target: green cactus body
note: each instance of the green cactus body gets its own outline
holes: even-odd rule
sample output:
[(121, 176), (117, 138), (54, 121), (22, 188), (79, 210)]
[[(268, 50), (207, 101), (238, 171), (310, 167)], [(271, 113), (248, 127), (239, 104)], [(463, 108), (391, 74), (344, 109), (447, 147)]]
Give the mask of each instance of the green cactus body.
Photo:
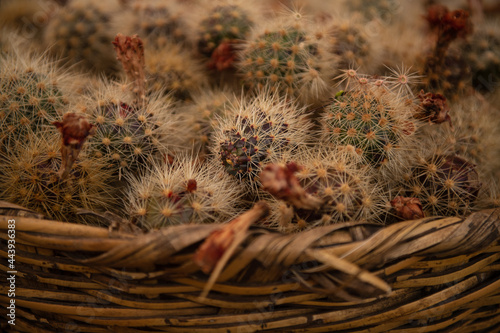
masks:
[(499, 86), (500, 82), (500, 34), (498, 31), (498, 27), (494, 28), (492, 27), (488, 29), (486, 28), (481, 29), (474, 33), (462, 47), (465, 59), (466, 59), (470, 66), (472, 75), (472, 83), (474, 88), (484, 92), (492, 92), (492, 90)]
[(441, 215), (448, 216), (461, 215), (470, 212), (471, 207), (477, 197), (482, 186), (477, 172), (475, 166), (463, 158), (456, 155), (442, 154), (432, 154), (425, 158), (419, 158), (411, 173), (404, 178), (404, 183), (408, 196), (415, 197), (419, 199), (423, 206), (424, 211), (430, 215)]
[(201, 165), (195, 163), (196, 157), (188, 156), (181, 156), (171, 165), (154, 163), (149, 166), (149, 170), (139, 177), (134, 177), (129, 180), (130, 185), (127, 196), (126, 206), (130, 208), (130, 216), (145, 229), (153, 229), (171, 225), (198, 223), (207, 223), (224, 220), (235, 216), (237, 211), (237, 204), (241, 196), (241, 191), (239, 187), (234, 185), (234, 181), (217, 166), (209, 163)]
[(319, 39), (310, 31), (304, 28), (299, 23), (284, 23), (260, 33), (256, 33), (244, 45), (239, 55), (238, 69), (243, 78), (244, 84), (252, 89), (261, 89), (268, 86), (272, 89), (291, 96), (300, 97), (301, 101), (314, 102), (322, 99), (323, 95), (328, 89), (327, 81), (331, 78), (332, 74), (336, 69), (335, 57), (326, 50), (324, 39)]
[[(52, 70), (45, 68), (40, 64), (35, 61), (36, 66), (32, 67), (25, 64), (20, 64), (14, 55), (9, 55), (3, 61), (5, 66), (0, 71), (0, 130), (1, 128), (0, 140), (3, 149), (9, 148), (16, 140), (26, 140), (26, 137), (30, 131), (36, 131), (44, 127), (48, 127), (52, 128), (51, 122), (59, 118), (64, 112), (69, 102), (68, 98), (63, 93), (58, 87), (56, 79)], [(52, 131), (57, 131), (54, 127)]]
[(248, 36), (250, 30), (253, 25), (253, 20), (249, 17), (249, 13), (243, 8), (237, 5), (227, 4), (225, 5), (219, 5), (212, 9), (206, 18), (201, 21), (199, 25), (198, 48), (199, 52), (205, 56), (210, 57), (215, 48), (224, 42), (243, 40)]
[(319, 209), (315, 210), (298, 209), (287, 205), (283, 202), (271, 200), (273, 207), (271, 221), (271, 226), (287, 232), (300, 230), (317, 226), (353, 221), (367, 221), (380, 223), (381, 210), (386, 200), (380, 187), (372, 182), (371, 173), (365, 168), (361, 168), (350, 160), (348, 156), (338, 151), (327, 149), (311, 149), (295, 155), (290, 159), (298, 164), (299, 170), (295, 175), (301, 185), (307, 193), (323, 202)]
[(158, 47), (163, 46), (167, 43), (184, 43), (187, 39), (187, 29), (179, 14), (175, 3), (155, 0), (141, 0), (139, 1), (133, 1), (130, 6), (130, 10), (126, 12), (120, 20), (122, 24), (129, 35), (136, 34), (145, 39), (146, 44), (151, 44)]
[(302, 114), (304, 109), (298, 109), (293, 103), (289, 102), (275, 94), (260, 93), (252, 101), (243, 101), (239, 105), (235, 105), (220, 121), (216, 127), (214, 152), (219, 158), (227, 172), (241, 180), (256, 185), (255, 180), (260, 171), (262, 166), (281, 156), (287, 151), (292, 150), (300, 144), (305, 144), (308, 140), (307, 130), (311, 127)]
[(190, 53), (186, 51), (176, 44), (167, 44), (161, 47), (153, 46), (148, 46), (145, 50), (145, 66), (149, 84), (150, 91), (155, 92), (170, 93), (179, 100), (187, 100), (191, 99), (191, 95), (200, 91), (202, 87), (208, 85), (208, 80), (203, 65), (192, 57)]
[(331, 44), (331, 51), (339, 56), (339, 68), (366, 68), (371, 66), (375, 66), (371, 63), (374, 62), (374, 51), (369, 39), (363, 34), (361, 28), (354, 24), (350, 23), (343, 24), (335, 24), (329, 29), (329, 33), (333, 36)]
[(111, 42), (114, 36), (111, 24), (112, 13), (117, 11), (111, 4), (118, 5), (114, 1), (98, 2), (95, 0), (79, 1), (72, 1), (62, 8), (60, 13), (49, 22), (45, 35), (45, 43), (54, 55), (62, 57), (66, 61), (71, 64), (77, 64), (84, 70), (91, 69), (98, 73), (104, 73), (110, 75), (116, 75), (119, 68)]
[(104, 82), (102, 87), (85, 98), (80, 107), (81, 111), (88, 115), (89, 122), (95, 125), (95, 133), (87, 142), (89, 154), (105, 161), (119, 176), (124, 172), (134, 171), (140, 166), (157, 158), (161, 158), (187, 144), (191, 138), (190, 133), (179, 133), (180, 129), (186, 126), (181, 116), (174, 113), (172, 105), (168, 103), (158, 95), (153, 95), (136, 105), (132, 103), (133, 97), (121, 88)]
[(14, 149), (0, 155), (0, 199), (5, 200), (39, 212), (52, 219), (86, 223), (92, 222), (92, 218), (76, 214), (78, 209), (86, 209), (94, 211), (111, 209), (114, 190), (110, 184), (112, 175), (101, 162), (81, 153), (67, 179), (61, 180), (57, 174), (61, 164), (60, 145), (60, 138), (58, 133), (40, 131), (36, 133), (31, 132), (26, 141), (19, 142)]
[(366, 21), (375, 20), (382, 21), (386, 23), (389, 23), (394, 20), (397, 15), (401, 5), (399, 1), (395, 0), (350, 0), (346, 2), (347, 6), (350, 11), (361, 15)]

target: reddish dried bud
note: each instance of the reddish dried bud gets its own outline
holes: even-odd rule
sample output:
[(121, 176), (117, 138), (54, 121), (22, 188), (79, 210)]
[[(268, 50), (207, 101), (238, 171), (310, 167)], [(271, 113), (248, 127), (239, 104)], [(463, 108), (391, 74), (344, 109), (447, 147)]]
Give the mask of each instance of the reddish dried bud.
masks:
[(244, 240), (244, 235), (250, 226), (254, 223), (265, 217), (269, 214), (269, 206), (263, 202), (259, 202), (254, 205), (254, 207), (221, 227), (221, 229), (213, 231), (206, 239), (196, 252), (194, 256), (193, 261), (201, 268), (203, 272), (208, 273), (212, 271), (217, 265), (225, 253), (232, 248), (234, 250), (239, 243)]
[(390, 203), (394, 210), (397, 216), (404, 220), (410, 220), (422, 218), (425, 216), (422, 206), (418, 198), (399, 196), (390, 201)]
[(472, 24), (469, 18), (469, 13), (464, 10), (454, 10), (456, 11), (446, 13), (442, 18), (441, 23), (442, 29), (444, 34), (448, 35), (450, 39), (454, 39), (458, 37), (464, 37), (472, 32)]
[(186, 187), (186, 191), (190, 193), (195, 192), (197, 188), (197, 183), (195, 179), (189, 179), (187, 182)]
[(424, 90), (421, 90), (418, 96), (421, 102), (421, 111), (415, 115), (416, 118), (426, 120), (433, 123), (438, 124), (445, 122), (449, 122), (451, 126), (451, 119), (449, 115), (450, 108), (448, 106), (446, 97), (439, 93), (435, 94), (430, 92), (425, 94)]
[(215, 48), (215, 49), (212, 53), (210, 61), (208, 65), (209, 69), (215, 69), (221, 71), (233, 67), (233, 64), (236, 58), (236, 54), (235, 49), (233, 45), (236, 42), (232, 41), (226, 41), (228, 42), (223, 42)]
[(295, 176), (294, 173), (300, 169), (298, 165), (292, 162), (283, 167), (275, 164), (268, 164), (260, 174), (260, 179), (262, 184), (262, 188), (277, 198), (283, 200), (297, 208), (313, 210), (317, 209), (322, 205), (323, 201), (320, 199), (309, 194), (304, 190)]
[(67, 146), (70, 145), (74, 145), (80, 148), (86, 139), (91, 133), (94, 126), (88, 122), (84, 115), (80, 115), (73, 113), (67, 113), (63, 115), (63, 121), (54, 121), (52, 124), (56, 126), (62, 135), (63, 141), (63, 145)]
[(61, 151), (62, 163), (59, 172), (59, 176), (61, 180), (65, 179), (69, 174), (73, 165), (77, 158), (84, 142), (91, 133), (94, 126), (88, 122), (85, 116), (72, 113), (65, 113), (61, 122), (56, 121), (52, 123), (54, 124), (62, 134), (62, 142)]
[(137, 102), (145, 97), (145, 81), (146, 83), (145, 74), (145, 62), (143, 42), (137, 35), (129, 36), (125, 36), (121, 34), (117, 34), (117, 35), (112, 43), (114, 45), (118, 60), (121, 62), (125, 72), (126, 72), (127, 76), (134, 84), (133, 92), (136, 96)]
[(443, 5), (436, 4), (428, 7), (427, 16), (425, 16), (425, 18), (428, 22), (432, 30), (440, 27), (442, 18), (449, 12), (449, 11), (447, 7)]

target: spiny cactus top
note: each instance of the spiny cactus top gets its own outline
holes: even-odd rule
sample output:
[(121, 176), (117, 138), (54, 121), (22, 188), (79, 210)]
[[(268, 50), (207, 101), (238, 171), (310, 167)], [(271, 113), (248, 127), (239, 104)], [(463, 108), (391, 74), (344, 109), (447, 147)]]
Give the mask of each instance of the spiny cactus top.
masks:
[(7, 152), (0, 154), (0, 198), (44, 214), (49, 218), (67, 221), (92, 222), (92, 218), (77, 214), (78, 209), (86, 209), (96, 211), (103, 211), (111, 209), (115, 190), (111, 184), (112, 174), (101, 161), (95, 159), (85, 154), (80, 154), (68, 177), (62, 180), (57, 176), (61, 164), (60, 143), (60, 137), (58, 133), (44, 131), (35, 133), (31, 132), (28, 137)]
[(474, 88), (487, 93), (492, 93), (497, 88), (500, 83), (500, 26), (497, 25), (481, 26), (475, 33), (468, 37), (467, 41), (462, 47), (465, 57), (471, 68), (472, 76), (472, 83)]
[(166, 43), (182, 43), (187, 41), (187, 28), (180, 13), (179, 5), (172, 1), (167, 2), (159, 0), (133, 0), (130, 4), (128, 9), (119, 16), (116, 21), (117, 28), (117, 32), (123, 31), (127, 35), (137, 34), (145, 40), (146, 44), (151, 44), (157, 46), (162, 46)]
[(242, 47), (239, 57), (238, 67), (244, 82), (248, 87), (259, 89), (268, 86), (275, 90), (300, 97), (304, 102), (316, 102), (322, 99), (323, 95), (328, 89), (328, 83), (336, 69), (336, 57), (328, 51), (325, 45), (325, 39), (315, 34), (310, 23), (306, 21), (300, 13), (296, 12), (275, 20), (267, 27), (254, 29), (251, 37)]
[(249, 181), (251, 185), (255, 185), (256, 177), (259, 173), (262, 166), (278, 158), (285, 152), (293, 149), (299, 145), (307, 143), (310, 125), (303, 116), (304, 109), (298, 107), (276, 93), (269, 95), (269, 92), (263, 92), (250, 99), (244, 99), (230, 107), (227, 114), (223, 116), (215, 127), (214, 140), (214, 153), (220, 160), (228, 173), (245, 182)]
[(387, 200), (381, 187), (373, 183), (371, 171), (357, 165), (343, 152), (322, 147), (316, 147), (312, 149), (303, 149), (289, 157), (287, 162), (293, 161), (299, 167), (295, 176), (305, 191), (315, 199), (321, 202), (318, 209), (307, 209), (295, 207), (282, 201), (269, 200), (274, 208), (269, 222), (271, 227), (277, 227), (283, 231), (295, 231), (316, 226), (351, 221), (376, 221), (381, 223), (380, 218), (384, 205)]
[(131, 95), (125, 90), (111, 83), (104, 82), (101, 87), (97, 87), (79, 106), (80, 110), (88, 115), (89, 121), (95, 125), (95, 134), (87, 142), (89, 153), (97, 158), (101, 158), (118, 172), (136, 169), (141, 164), (156, 158), (162, 158), (161, 154), (165, 155), (187, 145), (190, 137), (184, 133), (180, 136), (178, 131), (185, 126), (181, 116), (175, 114), (171, 105), (158, 97), (153, 96), (143, 101), (138, 106), (133, 104)]
[(346, 1), (347, 7), (354, 13), (361, 15), (366, 20), (376, 20), (381, 21), (387, 24), (394, 20), (401, 8), (401, 3), (397, 0), (350, 0)]
[(198, 49), (201, 54), (210, 57), (215, 49), (224, 42), (237, 42), (247, 37), (254, 22), (253, 14), (244, 2), (238, 3), (223, 1), (216, 1), (204, 15), (198, 26)]
[(221, 169), (219, 165), (209, 163), (201, 164), (196, 162), (196, 157), (182, 154), (173, 160), (172, 165), (163, 163), (155, 163), (148, 165), (148, 169), (139, 177), (131, 177), (125, 206), (129, 207), (130, 216), (135, 220), (145, 229), (153, 229), (171, 225), (195, 223), (223, 222), (235, 216), (238, 210), (238, 203), (242, 193), (241, 187), (235, 186), (234, 180)]
[(36, 131), (46, 126), (55, 131), (50, 124), (61, 116), (66, 111), (69, 101), (68, 95), (63, 92), (64, 86), (63, 81), (67, 78), (53, 64), (49, 63), (42, 57), (25, 56), (15, 52), (0, 57), (2, 65), (0, 71), (0, 143), (4, 149), (15, 141), (25, 141), (29, 131)]
[(91, 69), (99, 73), (104, 73), (115, 76), (119, 68), (114, 55), (111, 43), (115, 35), (111, 23), (112, 15), (118, 11), (118, 5), (117, 1), (80, 0), (73, 0), (60, 10), (59, 14), (54, 16), (47, 26), (45, 34), (45, 44), (51, 51), (54, 55), (62, 57), (66, 61), (71, 64), (76, 64), (85, 70)]
[(170, 93), (179, 100), (185, 100), (190, 99), (192, 94), (196, 94), (203, 87), (207, 85), (208, 80), (202, 65), (198, 60), (193, 58), (191, 54), (176, 44), (168, 43), (162, 46), (151, 45), (145, 47), (145, 62), (146, 72), (148, 79), (149, 89), (154, 92)]
[(387, 163), (396, 156), (398, 151), (404, 150), (409, 139), (415, 132), (418, 126), (418, 122), (412, 118), (416, 107), (407, 83), (408, 76), (402, 74), (395, 78), (385, 78), (373, 79), (358, 74), (353, 70), (347, 70), (344, 75), (346, 90), (338, 93), (331, 104), (325, 107), (322, 122), (322, 142), (336, 146), (341, 146), (352, 150), (362, 157), (366, 163), (376, 167)]

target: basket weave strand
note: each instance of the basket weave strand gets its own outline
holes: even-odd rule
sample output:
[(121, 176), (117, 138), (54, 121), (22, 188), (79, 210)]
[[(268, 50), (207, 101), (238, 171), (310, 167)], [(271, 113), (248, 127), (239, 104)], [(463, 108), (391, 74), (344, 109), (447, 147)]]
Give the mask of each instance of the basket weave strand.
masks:
[[(82, 332), (251, 332), (255, 331), (314, 332), (342, 331), (357, 332), (429, 332), (443, 330), (454, 332), (500, 332), (500, 210), (485, 210), (466, 217), (432, 217), (385, 226), (355, 223), (319, 227), (299, 234), (284, 235), (259, 227), (250, 228), (205, 298), (199, 297), (208, 278), (191, 259), (201, 242), (222, 225), (193, 225), (175, 226), (141, 235), (24, 216), (0, 216), (0, 228), (6, 232), (9, 218), (16, 221), (16, 330), (27, 332), (75, 331)], [(7, 278), (7, 233), (2, 231), (1, 254), (2, 280)], [(9, 300), (6, 286), (2, 286), (0, 301), (4, 312)]]

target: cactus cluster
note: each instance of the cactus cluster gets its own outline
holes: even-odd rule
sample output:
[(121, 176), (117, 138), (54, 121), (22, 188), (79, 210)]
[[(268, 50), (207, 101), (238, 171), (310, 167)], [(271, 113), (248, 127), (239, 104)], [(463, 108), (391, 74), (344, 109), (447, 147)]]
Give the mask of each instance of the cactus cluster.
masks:
[(118, 70), (118, 64), (114, 55), (111, 43), (114, 37), (112, 30), (112, 16), (117, 10), (118, 3), (114, 1), (82, 0), (71, 0), (65, 7), (61, 8), (59, 13), (51, 19), (45, 31), (44, 37), (45, 45), (54, 55), (60, 57), (72, 65), (76, 64), (84, 70), (92, 70), (98, 73), (104, 73), (110, 75), (115, 75)]
[[(380, 0), (324, 1), (261, 1), (251, 4), (242, 0), (190, 1), (136, 0), (123, 1), (75, 0), (62, 1), (44, 0), (15, 2), (8, 0), (0, 6), (0, 199), (24, 205), (55, 219), (91, 222), (78, 215), (78, 208), (98, 211), (102, 223), (105, 210), (117, 208), (115, 212), (146, 231), (184, 223), (221, 223), (233, 218), (258, 200), (267, 200), (272, 212), (263, 224), (287, 233), (335, 223), (351, 222), (386, 223), (435, 215), (464, 215), (474, 210), (498, 206), (498, 185), (492, 185), (500, 167), (496, 94), (498, 90), (500, 38), (496, 30), (466, 10), (415, 1)], [(27, 22), (36, 25), (36, 35), (44, 38), (26, 39), (26, 31), (12, 31), (21, 12), (28, 13)], [(39, 25), (31, 18), (32, 8), (22, 9), (20, 3), (44, 4)], [(485, 77), (489, 87), (479, 85)]]

